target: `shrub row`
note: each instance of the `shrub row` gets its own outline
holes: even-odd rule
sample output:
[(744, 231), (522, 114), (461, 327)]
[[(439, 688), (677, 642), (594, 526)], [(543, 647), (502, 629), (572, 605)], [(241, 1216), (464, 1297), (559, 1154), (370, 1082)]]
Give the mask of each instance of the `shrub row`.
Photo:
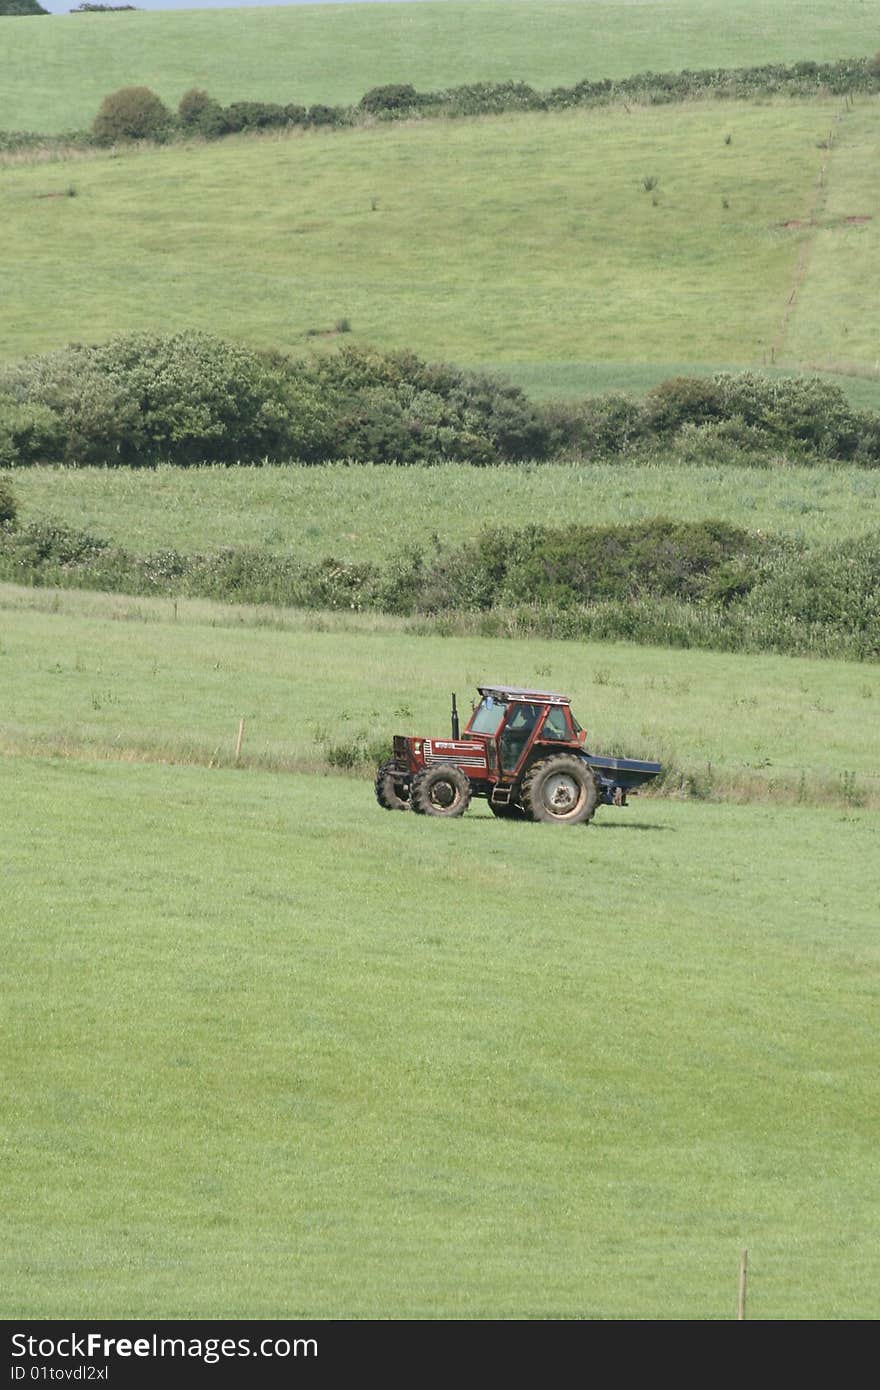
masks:
[(87, 533), (48, 523), (17, 526), (13, 517), (0, 524), (0, 579), (26, 584), (68, 586), (137, 594), (175, 595), (321, 609), (374, 610), (424, 619), (434, 630), (449, 630), (472, 614), (486, 633), (525, 633), (556, 637), (618, 639), (669, 645), (880, 660), (880, 532), (833, 547), (815, 548), (753, 535), (721, 522), (683, 523), (659, 519), (627, 526), (488, 530), (468, 546), (426, 554), (414, 549), (383, 566), (326, 559), (306, 565), (291, 557), (231, 548), (214, 554), (187, 556), (171, 550), (141, 557)]
[(293, 457), (310, 463), (338, 457), (406, 463), (453, 459), (483, 464), (547, 455), (550, 447), (549, 424), (518, 388), (443, 364), (431, 365), (409, 352), (383, 354), (358, 345), (301, 360), (251, 350), (202, 333), (188, 331), (170, 335), (132, 334), (92, 347), (76, 345), (25, 360), (0, 371), (0, 467), (44, 462), (136, 466), (168, 461), (184, 466), (199, 462), (252, 462)]
[(478, 465), (564, 457), (639, 457), (659, 446), (694, 461), (763, 463), (779, 453), (801, 460), (848, 460), (871, 466), (880, 465), (880, 417), (852, 408), (840, 388), (816, 378), (770, 378), (751, 373), (669, 379), (640, 398), (616, 392), (574, 403), (534, 404), (516, 387), (488, 375), (425, 361), (409, 350), (387, 353), (355, 344), (301, 359), (260, 352), (197, 331), (124, 335), (95, 346), (73, 345), (0, 369), (0, 468), (45, 463), (141, 466), (296, 459), (309, 464), (335, 459), (406, 464), (463, 461)]
[(769, 377), (759, 373), (719, 373), (711, 378), (674, 377), (649, 390), (643, 398), (614, 392), (570, 404), (558, 404), (547, 408), (547, 418), (556, 451), (607, 457), (641, 451), (654, 441), (670, 445), (689, 460), (724, 463), (763, 462), (772, 454), (782, 452), (804, 459), (833, 459), (875, 466), (880, 462), (880, 416), (853, 408), (841, 388), (818, 377)]
[[(191, 89), (182, 98), (175, 113), (148, 87), (126, 87), (106, 96), (90, 130), (51, 136), (26, 131), (0, 131), (0, 152), (57, 145), (110, 144), (134, 140), (164, 141), (195, 135), (210, 139), (252, 130), (355, 126), (367, 120), (393, 120), (427, 116), (456, 118), (514, 111), (551, 111), (625, 103), (652, 105), (707, 98), (741, 100), (779, 96), (845, 95), (880, 91), (880, 56), (853, 58), (823, 63), (800, 61), (795, 63), (660, 73), (647, 72), (620, 79), (588, 80), (542, 92), (518, 81), (472, 83), (431, 92), (420, 92), (409, 83), (389, 84), (371, 89), (352, 106), (241, 101), (224, 106), (203, 89)], [(19, 5), (31, 0), (8, 0)]]
[[(176, 119), (167, 108), (163, 124), (168, 134), (176, 128), (214, 138), (244, 130), (290, 127), (349, 126), (361, 123), (366, 117), (390, 120), (420, 116), (474, 116), (516, 111), (550, 111), (623, 102), (662, 104), (700, 98), (741, 99), (778, 95), (805, 96), (826, 93), (839, 95), (880, 90), (880, 62), (876, 59), (844, 59), (830, 63), (802, 62), (735, 69), (713, 69), (657, 74), (648, 72), (621, 79), (584, 80), (572, 86), (541, 92), (520, 81), (472, 83), (432, 92), (420, 92), (410, 84), (389, 84), (369, 90), (355, 106), (303, 105), (246, 101), (223, 106), (204, 91), (192, 88), (180, 101)], [(106, 99), (94, 133), (102, 144), (114, 139), (107, 127), (105, 108), (112, 108), (124, 95), (116, 92)], [(155, 131), (145, 127), (142, 138), (153, 138)], [(121, 130), (117, 138), (132, 138)]]

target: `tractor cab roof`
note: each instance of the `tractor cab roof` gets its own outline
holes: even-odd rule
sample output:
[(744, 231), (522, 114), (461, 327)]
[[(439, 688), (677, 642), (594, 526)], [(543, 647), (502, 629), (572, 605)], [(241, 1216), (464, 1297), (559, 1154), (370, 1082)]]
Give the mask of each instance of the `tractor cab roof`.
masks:
[(500, 685), (486, 685), (476, 687), (483, 697), (490, 696), (498, 701), (511, 702), (523, 702), (562, 705), (568, 706), (571, 702), (570, 697), (562, 694), (531, 689)]

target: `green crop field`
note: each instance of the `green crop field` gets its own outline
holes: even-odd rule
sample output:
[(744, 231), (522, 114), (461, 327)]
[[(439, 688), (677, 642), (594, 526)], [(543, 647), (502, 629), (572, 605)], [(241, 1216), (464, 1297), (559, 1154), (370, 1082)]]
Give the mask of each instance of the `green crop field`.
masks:
[(44, 23), (4, 18), (4, 78), (0, 100), (0, 128), (51, 132), (89, 125), (104, 95), (124, 85), (146, 84), (174, 106), (187, 88), (203, 87), (224, 102), (244, 99), (306, 103), (352, 103), (375, 85), (408, 81), (424, 91), (474, 81), (524, 80), (543, 89), (591, 78), (618, 77), (640, 72), (870, 55), (878, 45), (875, 17), (863, 0), (835, 0), (831, 7), (816, 0), (742, 0), (734, 7), (722, 0), (478, 0), (436, 0), (432, 3), (299, 6), (235, 10), (56, 16)]
[(210, 552), (235, 544), (312, 562), (330, 555), (339, 560), (384, 562), (389, 558), (388, 527), (392, 516), (405, 527), (406, 544), (430, 548), (433, 536), (447, 544), (469, 540), (489, 525), (559, 524), (560, 519), (590, 525), (634, 522), (661, 515), (691, 521), (717, 517), (742, 527), (827, 544), (875, 530), (880, 506), (880, 471), (849, 467), (718, 467), (670, 462), (654, 465), (619, 463), (516, 465), (477, 469), (465, 464), (408, 467), (348, 465), (130, 469), (19, 468), (12, 479), (21, 523), (56, 522), (84, 530), (143, 555), (171, 547), (185, 554)]
[[(5, 230), (1, 269), (6, 289), (0, 352), (9, 358), (76, 339), (100, 340), (118, 331), (199, 327), (259, 345), (299, 352), (345, 317), (355, 340), (416, 349), (424, 355), (468, 362), (756, 363), (792, 360), (788, 341), (809, 314), (810, 331), (797, 340), (800, 365), (875, 371), (876, 312), (861, 290), (877, 273), (878, 240), (870, 222), (849, 222), (876, 211), (876, 189), (864, 149), (875, 131), (880, 102), (869, 100), (842, 114), (838, 103), (817, 101), (764, 105), (688, 103), (670, 108), (511, 116), (223, 141), (85, 158), (61, 164), (24, 163), (3, 170), (0, 197)], [(826, 283), (860, 305), (857, 316), (819, 314)], [(833, 152), (817, 148), (832, 124), (837, 133)], [(816, 183), (828, 162), (825, 188)]]
[(879, 1228), (870, 1175), (878, 1143), (875, 1052), (878, 820), (865, 814), (651, 802), (570, 833), (472, 816), (450, 823), (380, 812), (367, 784), (339, 779), (23, 759), (0, 762), (4, 807), (4, 1132), (15, 1137), (5, 1159), (4, 1317), (255, 1317), (732, 1319), (740, 1249), (749, 1248), (751, 1318), (858, 1319), (876, 1315)]

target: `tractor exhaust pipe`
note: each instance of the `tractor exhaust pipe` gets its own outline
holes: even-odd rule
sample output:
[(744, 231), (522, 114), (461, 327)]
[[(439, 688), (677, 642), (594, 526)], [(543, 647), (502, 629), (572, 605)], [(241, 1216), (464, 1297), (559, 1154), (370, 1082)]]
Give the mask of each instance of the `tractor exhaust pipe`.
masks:
[(456, 695), (453, 691), (452, 698), (451, 735), (453, 740), (458, 740), (460, 736), (460, 730), (459, 719), (456, 701)]

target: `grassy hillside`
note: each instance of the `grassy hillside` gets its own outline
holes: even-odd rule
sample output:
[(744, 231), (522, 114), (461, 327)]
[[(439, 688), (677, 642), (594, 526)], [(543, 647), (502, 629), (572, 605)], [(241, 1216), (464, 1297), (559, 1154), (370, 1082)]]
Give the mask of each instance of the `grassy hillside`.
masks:
[[(853, 297), (877, 272), (877, 237), (870, 224), (851, 224), (847, 215), (872, 215), (877, 196), (863, 152), (877, 121), (878, 103), (866, 100), (837, 121), (838, 104), (817, 102), (748, 107), (697, 103), (659, 109), (520, 116), (223, 142), (90, 158), (62, 165), (21, 164), (4, 171), (0, 200), (5, 228), (2, 271), (7, 288), (0, 352), (10, 357), (82, 337), (95, 341), (117, 330), (198, 326), (258, 344), (298, 350), (345, 317), (357, 338), (462, 361), (518, 362), (743, 363), (790, 359), (789, 338), (827, 281)], [(817, 366), (848, 357), (873, 367), (876, 315), (864, 301), (858, 333), (838, 314), (824, 315), (796, 345)], [(829, 165), (822, 192), (836, 199), (811, 223), (822, 165)], [(833, 152), (818, 147), (832, 124), (837, 134)], [(828, 241), (828, 253), (809, 258), (819, 233)]]
[(651, 803), (580, 833), (498, 823), (483, 815), (450, 824), (382, 813), (359, 782), (184, 769), (0, 760), (4, 807), (4, 1033), (10, 1080), (2, 1096), (8, 1214), (2, 1257), (3, 1316), (24, 1317), (246, 1317), (732, 1319), (740, 1248), (750, 1249), (750, 1318), (871, 1318), (876, 1308), (878, 1233), (870, 1176), (878, 1139), (874, 1053), (877, 819), (817, 812)]
[(463, 709), (479, 681), (498, 679), (522, 685), (550, 683), (569, 692), (594, 748), (660, 758), (721, 795), (880, 804), (880, 722), (874, 716), (880, 696), (880, 668), (840, 662), (644, 648), (629, 645), (415, 635), (402, 620), (347, 614), (311, 614), (162, 599), (145, 600), (27, 590), (0, 584), (5, 689), (0, 748), (7, 753), (45, 750), (107, 757), (229, 763), (241, 714), (247, 721), (246, 760), (258, 767), (326, 768), (330, 750), (353, 750), (355, 759), (379, 756), (393, 732), (443, 733), (449, 726), (449, 690), (458, 689)]
[(847, 150), (840, 160), (836, 145), (827, 153), (827, 184), (818, 201), (816, 224), (803, 255), (800, 283), (788, 323), (780, 336), (783, 354), (795, 361), (818, 362), (844, 370), (859, 365), (871, 368), (876, 379), (880, 374), (880, 351), (877, 331), (865, 309), (866, 296), (854, 272), (856, 264), (880, 268), (880, 195), (865, 182), (862, 174), (876, 164), (878, 140), (877, 112), (872, 119), (836, 127)]
[(880, 501), (880, 470), (843, 467), (734, 468), (689, 464), (661, 466), (605, 463), (476, 469), (458, 463), (437, 467), (351, 466), (180, 469), (168, 466), (153, 470), (36, 468), (19, 470), (12, 479), (22, 524), (51, 520), (88, 531), (143, 555), (169, 547), (190, 554), (243, 545), (312, 562), (331, 555), (338, 560), (387, 561), (389, 518), (401, 527), (401, 544), (429, 547), (435, 534), (443, 543), (464, 542), (489, 525), (559, 524), (562, 520), (590, 525), (636, 521), (660, 515), (682, 520), (723, 519), (743, 527), (829, 544), (876, 529)]
[(742, 0), (734, 7), (722, 0), (651, 0), (635, 5), (622, 0), (599, 3), (587, 0), (434, 0), (430, 3), (299, 6), (287, 8), (58, 16), (39, 26), (23, 20), (4, 20), (4, 79), (0, 96), (0, 129), (64, 130), (89, 125), (104, 95), (124, 85), (147, 84), (172, 104), (191, 86), (207, 87), (218, 99), (350, 103), (374, 85), (406, 81), (426, 90), (471, 81), (521, 79), (541, 88), (567, 84), (585, 77), (621, 76), (638, 72), (869, 55), (878, 45), (875, 17), (862, 0), (836, 0), (832, 8), (813, 0)]

